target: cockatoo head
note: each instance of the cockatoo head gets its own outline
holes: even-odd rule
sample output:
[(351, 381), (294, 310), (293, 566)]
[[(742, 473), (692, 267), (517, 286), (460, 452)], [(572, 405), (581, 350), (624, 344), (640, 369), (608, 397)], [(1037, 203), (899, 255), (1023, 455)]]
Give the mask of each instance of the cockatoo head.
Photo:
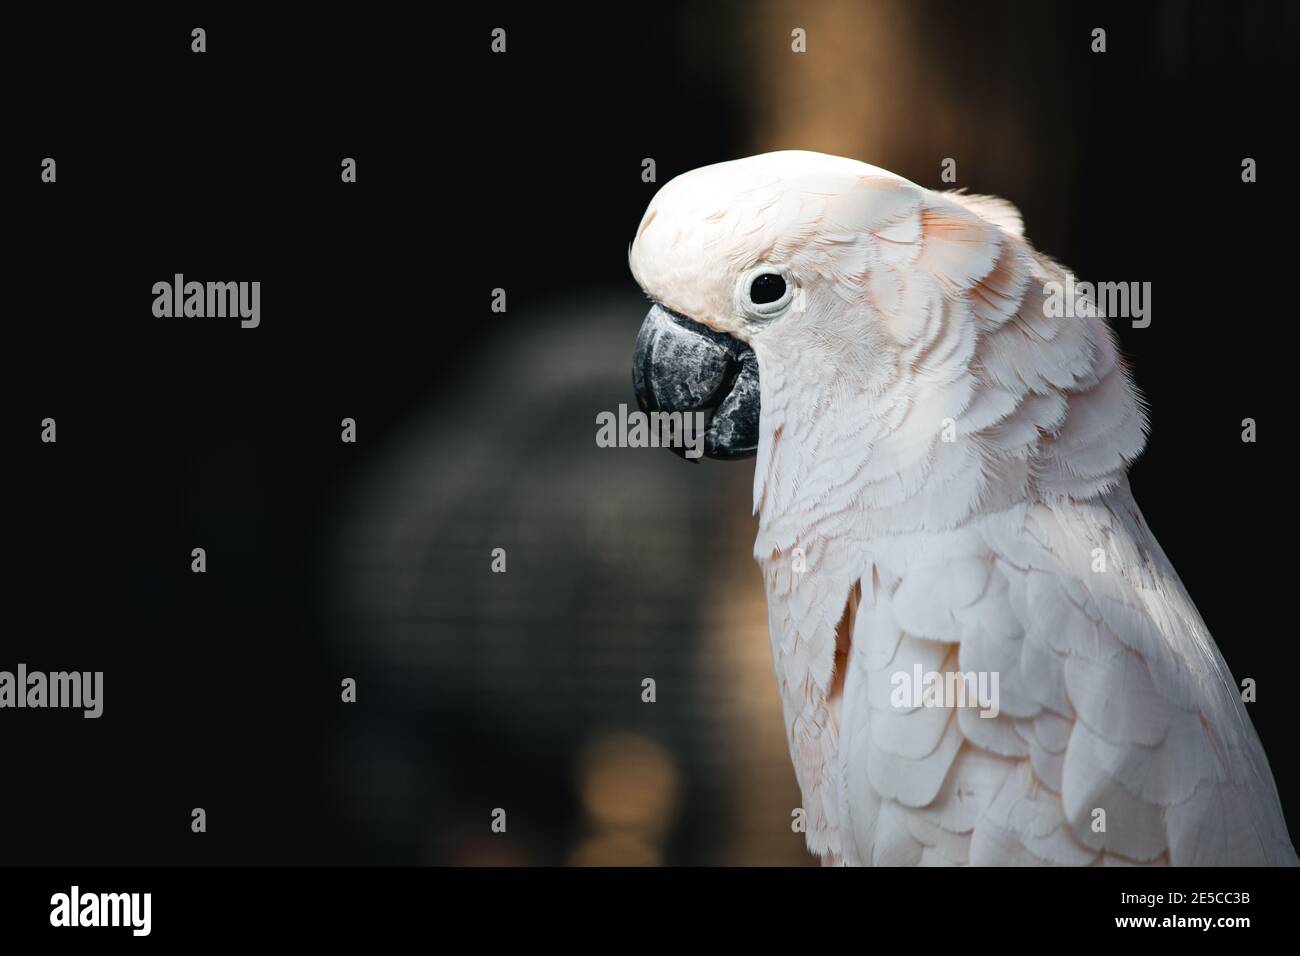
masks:
[[(959, 487), (957, 512), (992, 497), (1023, 497), (1034, 489), (1068, 494), (1113, 483), (1143, 444), (1144, 421), (1106, 323), (1087, 302), (1072, 302), (1057, 316), (1050, 298), (1068, 274), (1022, 239), (1019, 212), (999, 198), (932, 192), (875, 166), (822, 154), (789, 150), (699, 168), (673, 179), (656, 194), (639, 225), (628, 256), (634, 277), (654, 303), (638, 335), (633, 380), (643, 410), (709, 412), (704, 453), (717, 459), (759, 455), (754, 504), (777, 473), (787, 491), (800, 482), (823, 500), (839, 485), (863, 507), (897, 505), (928, 482), (936, 496), (958, 469), (970, 472)], [(1070, 416), (1071, 405), (1091, 394), (1094, 414)]]
[(638, 340), (633, 379), (645, 410), (714, 412), (705, 448), (710, 457), (733, 458), (751, 456), (758, 446), (760, 398), (755, 350), (777, 356), (784, 349), (818, 349), (829, 373), (841, 372), (858, 379), (886, 361), (886, 342), (861, 308), (869, 258), (894, 250), (874, 248), (863, 223), (887, 224), (914, 207), (918, 188), (893, 174), (853, 161), (810, 152), (778, 152), (701, 168), (673, 179), (657, 194), (644, 215), (629, 254), (634, 277), (654, 302)]

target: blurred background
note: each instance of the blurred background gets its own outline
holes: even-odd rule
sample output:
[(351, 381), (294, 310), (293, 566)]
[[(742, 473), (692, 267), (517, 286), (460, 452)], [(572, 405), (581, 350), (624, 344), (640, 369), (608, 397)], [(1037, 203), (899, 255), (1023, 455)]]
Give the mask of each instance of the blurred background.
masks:
[[(1276, 615), (1289, 570), (1263, 556), (1285, 488), (1279, 443), (1241, 444), (1240, 420), (1285, 408), (1271, 327), (1290, 321), (1287, 157), (1299, 7), (1285, 3), (999, 4), (842, 0), (800, 4), (763, 0), (590, 11), (524, 6), (453, 12), (430, 33), (383, 11), (343, 24), (209, 18), (209, 55), (198, 64), (178, 42), (190, 20), (32, 29), (18, 64), (50, 64), (55, 79), (18, 104), (15, 130), (27, 153), (61, 155), (59, 195), (20, 189), (13, 216), (28, 244), (17, 260), (16, 311), (48, 318), (14, 329), (14, 354), (27, 357), (7, 383), (17, 436), (54, 408), (62, 417), (56, 454), (24, 454), (11, 520), (25, 560), (13, 579), (21, 605), (44, 623), (6, 635), (4, 661), (106, 671), (108, 720), (82, 722), (26, 712), (0, 722), (0, 742), (28, 783), (1, 796), (16, 836), (0, 854), (8, 862), (812, 865), (790, 818), (799, 801), (785, 742), (752, 543), (751, 462), (690, 465), (657, 449), (597, 449), (595, 415), (631, 402), (630, 353), (646, 304), (626, 269), (627, 246), (658, 186), (694, 167), (776, 148), (812, 149), (858, 158), (928, 186), (1002, 195), (1022, 209), (1030, 241), (1089, 281), (1152, 281), (1153, 326), (1118, 331), (1152, 409), (1152, 442), (1132, 475), (1136, 496), (1239, 678), (1282, 673), (1300, 659)], [(263, 326), (255, 335), (199, 322), (147, 325), (144, 289), (175, 271), (210, 279), (263, 279)], [(1300, 784), (1283, 751), (1298, 727), (1284, 696), (1263, 680), (1255, 718), (1294, 827)], [(338, 156), (358, 157), (357, 189), (337, 190)], [(211, 838), (197, 843), (187, 827), (191, 806), (208, 809)], [(189, 549), (207, 546), (210, 572), (189, 574)], [(358, 420), (358, 444), (338, 442), (341, 417)], [(507, 29), (507, 55), (488, 53), (492, 28)], [(1241, 183), (1242, 158), (1257, 159), (1260, 183)], [(342, 678), (357, 680), (357, 703), (338, 701)], [(490, 312), (492, 289), (506, 289), (507, 312)], [(493, 548), (506, 549), (507, 573), (491, 573)], [(157, 154), (142, 165), (133, 142), (154, 142)], [(1094, 27), (1106, 29), (1106, 53), (1090, 52)], [(792, 29), (806, 31), (807, 53), (791, 52)], [(655, 159), (657, 183), (641, 181), (642, 159)], [(491, 832), (494, 809), (506, 810), (507, 833)], [(939, 180), (946, 158), (956, 160), (956, 183)], [(656, 681), (656, 702), (642, 702), (643, 679)]]

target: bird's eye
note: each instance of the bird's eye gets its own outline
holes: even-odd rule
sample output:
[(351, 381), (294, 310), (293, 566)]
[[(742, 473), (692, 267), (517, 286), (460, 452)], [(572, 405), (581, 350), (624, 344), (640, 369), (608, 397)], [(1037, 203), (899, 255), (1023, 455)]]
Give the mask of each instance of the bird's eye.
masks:
[(777, 301), (783, 297), (786, 291), (786, 281), (781, 275), (774, 273), (762, 273), (753, 279), (750, 288), (750, 298), (753, 303), (761, 305)]
[(781, 264), (762, 263), (740, 274), (734, 287), (734, 300), (736, 309), (748, 322), (765, 323), (782, 315), (791, 307), (795, 299), (796, 283), (788, 268)]

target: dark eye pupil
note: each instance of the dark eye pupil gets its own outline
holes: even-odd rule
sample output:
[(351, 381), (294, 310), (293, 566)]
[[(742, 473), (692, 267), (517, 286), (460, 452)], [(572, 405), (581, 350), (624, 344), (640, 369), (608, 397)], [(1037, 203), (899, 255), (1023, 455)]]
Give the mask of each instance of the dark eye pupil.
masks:
[(757, 276), (752, 282), (750, 295), (752, 301), (756, 304), (764, 304), (779, 300), (785, 294), (786, 283), (783, 277), (776, 274), (768, 273)]

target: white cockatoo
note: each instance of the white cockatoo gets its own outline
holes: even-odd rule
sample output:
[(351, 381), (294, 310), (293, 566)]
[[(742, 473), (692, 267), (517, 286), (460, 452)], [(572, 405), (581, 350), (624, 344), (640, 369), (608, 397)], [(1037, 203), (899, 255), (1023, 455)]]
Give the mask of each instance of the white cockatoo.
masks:
[(1027, 243), (1017, 209), (997, 198), (930, 191), (875, 166), (827, 155), (792, 150), (696, 169), (665, 184), (650, 203), (630, 249), (630, 269), (653, 305), (637, 340), (633, 382), (644, 411), (702, 411), (709, 416), (704, 452), (714, 458), (756, 457), (752, 504), (760, 522), (754, 551), (765, 582), (771, 643), (792, 760), (802, 795), (808, 848), (829, 864), (1296, 864), (1272, 774), (1233, 678), (1191, 600), (1132, 499), (1125, 471), (1145, 445), (1145, 413), (1105, 320), (1084, 300), (1061, 303), (1068, 272)]

